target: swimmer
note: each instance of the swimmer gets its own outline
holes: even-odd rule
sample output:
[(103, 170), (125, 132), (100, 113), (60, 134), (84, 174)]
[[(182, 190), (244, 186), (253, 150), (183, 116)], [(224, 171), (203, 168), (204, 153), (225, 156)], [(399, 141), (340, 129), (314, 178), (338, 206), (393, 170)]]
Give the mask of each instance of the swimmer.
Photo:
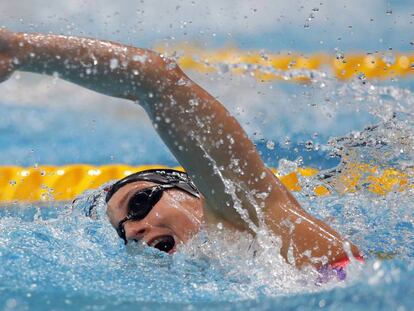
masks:
[[(256, 149), (238, 122), (220, 102), (187, 76), (174, 61), (153, 51), (101, 40), (59, 35), (28, 33), (16, 33), (0, 28), (0, 82), (8, 79), (15, 70), (57, 76), (68, 81), (103, 94), (133, 101), (140, 104), (147, 113), (155, 129), (188, 174), (170, 170), (156, 170), (134, 174), (125, 178), (106, 189), (107, 213), (110, 222), (123, 242), (139, 241), (169, 253), (175, 252), (180, 244), (188, 242), (203, 226), (222, 224), (231, 230), (254, 232), (258, 226), (264, 226), (281, 239), (281, 255), (289, 263), (299, 268), (309, 265), (321, 268), (328, 264), (332, 267), (344, 265), (349, 261), (348, 254), (352, 253), (357, 258), (362, 258), (356, 246), (346, 241), (334, 230), (324, 222), (308, 214), (274, 174), (265, 166)], [(258, 214), (258, 206), (262, 214)]]

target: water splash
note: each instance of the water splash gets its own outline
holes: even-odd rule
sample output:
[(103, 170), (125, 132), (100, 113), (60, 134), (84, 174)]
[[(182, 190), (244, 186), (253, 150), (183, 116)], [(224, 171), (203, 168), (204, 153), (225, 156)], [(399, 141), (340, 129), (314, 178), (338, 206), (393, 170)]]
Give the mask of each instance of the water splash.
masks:
[[(181, 307), (186, 304), (230, 303), (234, 306), (254, 306), (255, 301), (265, 302), (268, 307), (329, 306), (358, 299), (364, 303), (375, 297), (386, 306), (408, 303), (414, 270), (413, 259), (414, 203), (413, 190), (392, 191), (385, 195), (372, 194), (367, 185), (362, 185), (353, 193), (340, 193), (334, 186), (333, 180), (339, 180), (342, 173), (347, 171), (349, 163), (362, 163), (379, 167), (379, 172), (389, 166), (404, 172), (412, 168), (413, 150), (413, 94), (409, 91), (389, 86), (379, 86), (360, 79), (341, 84), (325, 73), (301, 70), (286, 73), (286, 80), (305, 75), (309, 80), (308, 92), (314, 92), (310, 104), (299, 106), (306, 112), (317, 109), (335, 116), (347, 108), (355, 112), (367, 111), (376, 121), (363, 129), (323, 142), (320, 148), (342, 159), (341, 165), (331, 170), (329, 180), (320, 176), (301, 177), (302, 191), (296, 194), (304, 208), (327, 222), (360, 247), (366, 255), (367, 261), (363, 271), (358, 267), (350, 267), (348, 281), (339, 284), (331, 283), (321, 287), (314, 286), (315, 272), (311, 270), (299, 272), (286, 264), (279, 254), (279, 241), (263, 233), (257, 243), (250, 235), (230, 232), (222, 228), (207, 228), (171, 257), (150, 248), (132, 244), (126, 248), (106, 219), (104, 202), (99, 190), (86, 193), (72, 206), (29, 206), (11, 205), (0, 210), (0, 292), (9, 309), (18, 308), (39, 301), (57, 306), (71, 308), (90, 306), (156, 306), (167, 301)], [(326, 198), (312, 195), (313, 186), (323, 183), (333, 191)], [(282, 171), (289, 172), (303, 165), (299, 157), (294, 163), (283, 159), (279, 164)], [(96, 201), (96, 218), (84, 217), (84, 210)], [(247, 75), (257, 67), (246, 67)], [(271, 146), (270, 151), (277, 152), (278, 147)]]

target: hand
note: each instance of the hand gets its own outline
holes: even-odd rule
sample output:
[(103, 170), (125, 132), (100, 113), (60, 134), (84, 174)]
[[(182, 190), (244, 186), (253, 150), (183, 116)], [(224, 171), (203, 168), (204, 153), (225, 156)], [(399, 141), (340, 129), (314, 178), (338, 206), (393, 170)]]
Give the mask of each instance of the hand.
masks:
[(15, 44), (17, 35), (14, 33), (3, 28), (0, 28), (0, 83), (8, 79), (14, 71), (17, 59), (16, 56), (17, 49)]

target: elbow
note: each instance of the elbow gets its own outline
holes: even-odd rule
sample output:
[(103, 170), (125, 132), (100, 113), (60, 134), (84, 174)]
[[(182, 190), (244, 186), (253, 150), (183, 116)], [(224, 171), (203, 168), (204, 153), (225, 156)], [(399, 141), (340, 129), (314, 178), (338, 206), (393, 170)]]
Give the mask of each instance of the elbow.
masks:
[[(176, 61), (173, 59), (151, 50), (146, 50), (142, 57), (136, 57), (136, 59), (139, 58), (144, 61), (143, 79), (148, 81), (151, 86), (162, 86), (167, 87), (171, 85), (175, 85), (184, 75), (184, 74), (179, 67)], [(138, 71), (140, 69), (136, 68)]]
[(187, 78), (181, 70), (175, 60), (153, 51), (138, 49), (133, 51), (130, 57), (128, 69), (129, 75), (132, 79), (133, 88), (132, 92), (134, 96), (128, 96), (129, 100), (136, 97), (135, 94), (141, 94), (150, 92), (156, 94), (162, 95), (167, 93), (176, 88), (181, 78)]
[(154, 52), (156, 55), (153, 60), (155, 66), (158, 73), (158, 79), (157, 84), (164, 84), (164, 86), (177, 85), (177, 82), (185, 75), (179, 67), (177, 62), (171, 58), (158, 53)]

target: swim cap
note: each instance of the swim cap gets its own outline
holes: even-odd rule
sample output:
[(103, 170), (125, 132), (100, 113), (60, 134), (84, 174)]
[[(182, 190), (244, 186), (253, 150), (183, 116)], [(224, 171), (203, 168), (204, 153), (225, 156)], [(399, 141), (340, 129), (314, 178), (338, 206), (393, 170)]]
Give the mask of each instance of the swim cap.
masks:
[(127, 184), (132, 183), (138, 181), (147, 181), (152, 182), (163, 185), (172, 185), (176, 188), (180, 189), (196, 197), (200, 198), (200, 194), (198, 190), (195, 185), (186, 173), (177, 170), (169, 169), (151, 169), (132, 174), (118, 181), (111, 186), (107, 191), (105, 200), (108, 202), (114, 194), (116, 192), (121, 188)]

